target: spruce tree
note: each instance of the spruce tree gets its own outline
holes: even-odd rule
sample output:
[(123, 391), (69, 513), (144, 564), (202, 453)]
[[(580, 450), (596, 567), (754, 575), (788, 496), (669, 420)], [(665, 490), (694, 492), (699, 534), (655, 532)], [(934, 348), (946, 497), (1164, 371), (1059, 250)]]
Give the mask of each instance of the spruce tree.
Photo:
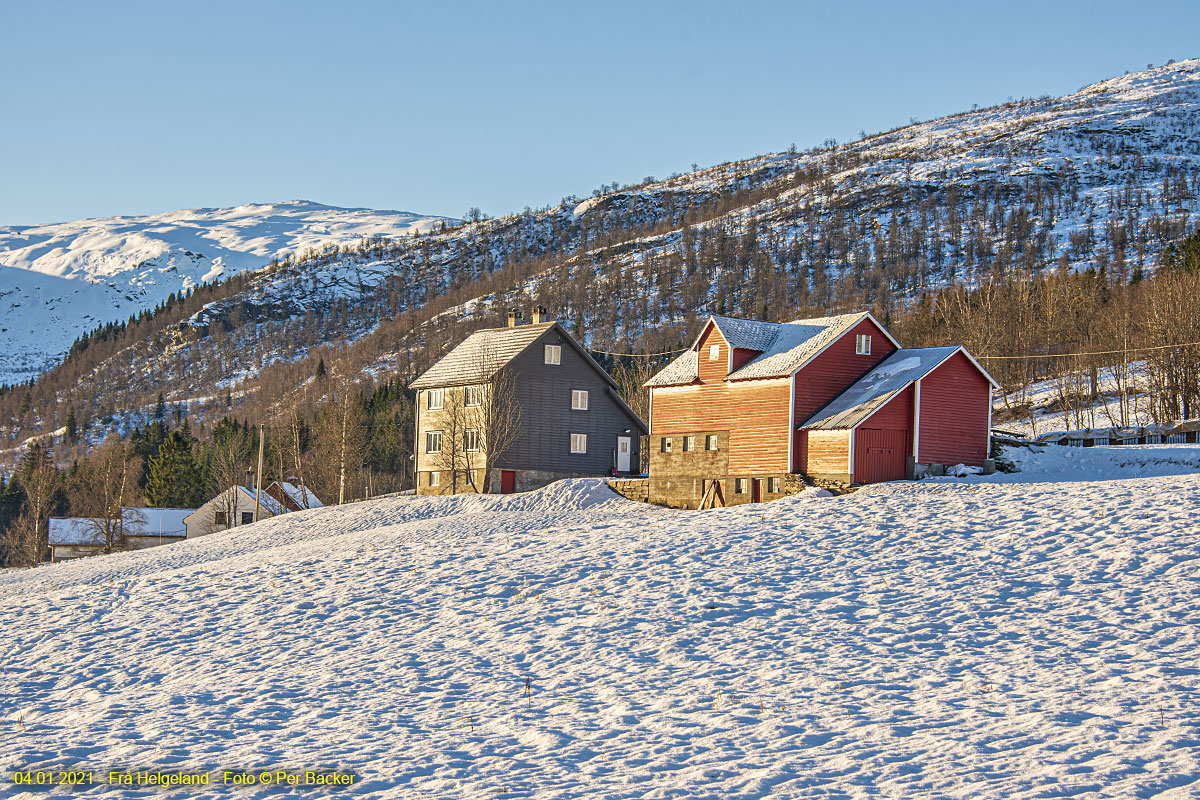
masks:
[(191, 443), (179, 431), (171, 433), (154, 457), (149, 460), (148, 477), (145, 493), (147, 505), (154, 507), (195, 508), (205, 501), (205, 482), (200, 468), (192, 452)]

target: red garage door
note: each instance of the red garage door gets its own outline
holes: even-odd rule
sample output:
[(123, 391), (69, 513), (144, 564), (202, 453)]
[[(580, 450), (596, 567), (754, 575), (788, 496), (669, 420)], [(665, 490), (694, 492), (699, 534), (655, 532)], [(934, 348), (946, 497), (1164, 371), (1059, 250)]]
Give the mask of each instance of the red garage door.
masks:
[(855, 468), (854, 481), (860, 483), (869, 483), (905, 479), (907, 475), (908, 454), (911, 448), (908, 430), (857, 428), (855, 432)]

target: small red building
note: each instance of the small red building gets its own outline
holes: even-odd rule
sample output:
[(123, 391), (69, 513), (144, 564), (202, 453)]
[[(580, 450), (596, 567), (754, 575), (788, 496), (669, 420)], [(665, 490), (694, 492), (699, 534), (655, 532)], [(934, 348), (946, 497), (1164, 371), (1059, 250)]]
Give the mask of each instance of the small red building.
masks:
[(999, 386), (962, 347), (903, 349), (869, 312), (779, 323), (711, 316), (692, 347), (646, 383), (650, 391), (650, 500), (670, 505), (695, 508), (765, 500), (785, 494), (801, 479), (837, 485), (904, 479), (940, 465), (984, 465), (990, 446), (991, 390)]

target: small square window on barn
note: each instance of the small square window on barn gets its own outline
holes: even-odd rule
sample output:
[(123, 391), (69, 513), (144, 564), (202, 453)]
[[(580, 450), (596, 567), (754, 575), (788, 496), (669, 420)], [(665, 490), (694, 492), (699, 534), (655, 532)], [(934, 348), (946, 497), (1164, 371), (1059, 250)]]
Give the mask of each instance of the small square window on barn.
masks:
[(432, 389), (427, 392), (426, 398), (427, 402), (427, 409), (443, 409), (445, 389)]
[(720, 346), (717, 344), (713, 344), (709, 346), (709, 361), (715, 361), (719, 360), (720, 354)]
[(776, 477), (769, 477), (767, 480), (767, 491), (770, 493), (776, 493), (780, 491), (780, 478)]
[(871, 336), (861, 334), (856, 336), (856, 354), (865, 355), (871, 355)]
[(254, 512), (241, 512), (241, 524), (244, 525), (251, 524), (254, 520)]
[(737, 478), (735, 481), (735, 493), (740, 494), (745, 494), (748, 490), (748, 478)]
[(221, 526), (228, 526), (228, 521), (227, 512), (223, 511), (216, 511), (214, 514), (214, 525)]
[(682, 452), (691, 452), (695, 450), (695, 436), (684, 436), (682, 442)]
[(718, 436), (715, 434), (710, 434), (705, 436), (705, 449), (709, 451), (716, 451), (718, 448)]
[(570, 436), (570, 452), (573, 454), (586, 454), (587, 450), (587, 434), (573, 433)]
[(671, 437), (663, 437), (660, 443), (661, 453), (668, 453), (672, 451), (673, 443)]
[(561, 345), (544, 345), (544, 363), (550, 365), (561, 365)]
[(572, 410), (588, 410), (588, 404), (589, 394), (587, 390), (572, 390), (571, 406)]

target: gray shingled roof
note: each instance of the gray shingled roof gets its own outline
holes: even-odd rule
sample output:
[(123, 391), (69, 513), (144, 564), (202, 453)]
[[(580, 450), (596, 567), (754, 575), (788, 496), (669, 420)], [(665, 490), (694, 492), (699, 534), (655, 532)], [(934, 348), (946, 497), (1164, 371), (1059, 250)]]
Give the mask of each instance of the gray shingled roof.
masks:
[(855, 427), (914, 382), (929, 373), (961, 348), (946, 347), (901, 349), (896, 351), (840, 394), (831, 402), (798, 427), (809, 429), (847, 429)]
[[(761, 354), (729, 375), (727, 380), (786, 377), (814, 356), (823, 348), (865, 318), (867, 313), (858, 313), (777, 323), (712, 316), (712, 320), (732, 347), (761, 351)], [(674, 360), (644, 384), (649, 387), (689, 384), (696, 379), (698, 364), (698, 338), (690, 350)]]
[(496, 372), (515, 358), (556, 323), (555, 322), (500, 328), (484, 329), (475, 332), (444, 356), (411, 384), (409, 388), (418, 389), (471, 384), (484, 382), (491, 379)]

